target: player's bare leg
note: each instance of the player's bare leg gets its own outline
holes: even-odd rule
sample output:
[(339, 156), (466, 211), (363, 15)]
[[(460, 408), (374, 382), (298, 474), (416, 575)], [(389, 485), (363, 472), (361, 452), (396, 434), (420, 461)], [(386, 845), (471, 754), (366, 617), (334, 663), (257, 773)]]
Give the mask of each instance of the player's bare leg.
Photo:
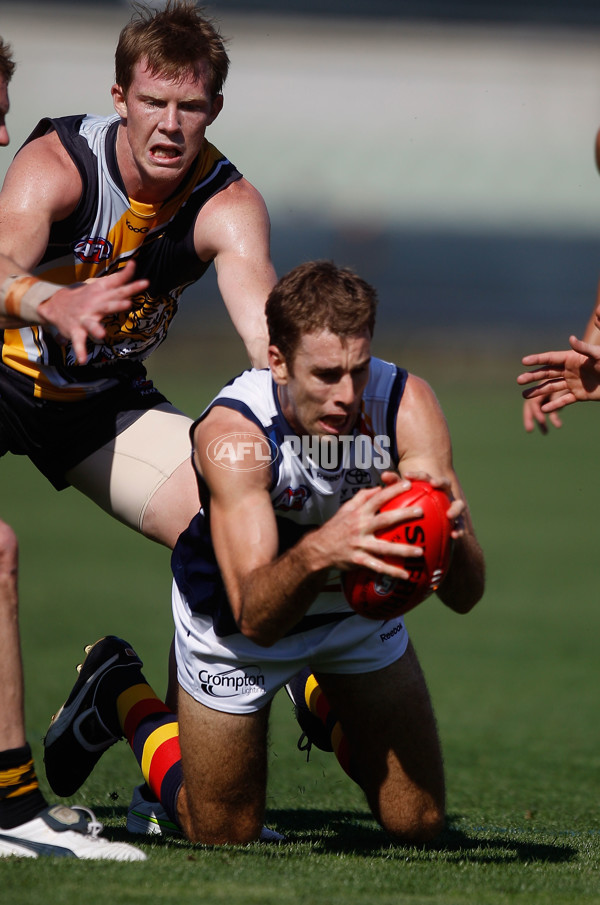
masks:
[(443, 829), (445, 798), (444, 775), (441, 750), (431, 703), (423, 675), (414, 650), (410, 644), (404, 656), (383, 670), (367, 674), (343, 676), (315, 672), (324, 693), (340, 721), (349, 743), (353, 774), (363, 789), (374, 816), (391, 836), (402, 842), (426, 842), (434, 838)]
[(23, 674), (18, 618), (18, 543), (13, 528), (0, 520), (0, 750), (16, 749), (25, 745)]
[(240, 715), (228, 714), (205, 707), (179, 688), (179, 714), (181, 755), (185, 782), (178, 800), (179, 820), (187, 836), (193, 841), (208, 844), (243, 843), (259, 839), (264, 820), (267, 774), (267, 730), (269, 705), (252, 714)]

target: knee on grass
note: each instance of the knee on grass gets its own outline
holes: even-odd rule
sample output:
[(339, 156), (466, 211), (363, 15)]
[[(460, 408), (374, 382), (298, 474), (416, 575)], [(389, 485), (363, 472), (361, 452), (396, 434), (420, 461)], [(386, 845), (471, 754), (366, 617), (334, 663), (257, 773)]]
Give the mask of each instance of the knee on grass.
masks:
[(238, 845), (258, 841), (261, 835), (262, 823), (245, 824), (236, 819), (233, 823), (223, 824), (204, 824), (200, 823), (186, 826), (184, 830), (187, 838), (192, 843), (217, 846), (231, 844)]
[(259, 840), (263, 824), (263, 815), (239, 806), (229, 810), (220, 803), (215, 808), (205, 802), (201, 808), (192, 810), (183, 806), (180, 797), (179, 822), (188, 840), (193, 843), (209, 845), (244, 844)]
[(443, 809), (434, 804), (422, 806), (414, 811), (406, 812), (398, 811), (381, 820), (382, 826), (395, 841), (405, 844), (421, 844), (433, 841), (443, 830), (445, 822), (445, 814)]

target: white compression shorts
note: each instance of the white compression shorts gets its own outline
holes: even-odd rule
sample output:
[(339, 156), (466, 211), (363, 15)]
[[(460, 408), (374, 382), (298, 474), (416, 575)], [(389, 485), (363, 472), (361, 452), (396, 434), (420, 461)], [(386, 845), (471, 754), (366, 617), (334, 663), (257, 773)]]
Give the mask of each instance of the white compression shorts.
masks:
[(129, 427), (111, 441), (94, 452), (67, 473), (67, 478), (72, 485), (92, 499), (107, 512), (136, 530), (141, 531), (145, 511), (155, 493), (183, 462), (191, 458), (190, 428), (193, 421), (168, 403), (163, 403), (146, 411)]
[(402, 616), (382, 623), (354, 614), (342, 620), (285, 637), (270, 647), (259, 646), (240, 633), (221, 638), (215, 635), (211, 616), (192, 615), (184, 596), (173, 581), (172, 603), (175, 626), (175, 644), (178, 680), (182, 688), (196, 700), (212, 709), (235, 714), (255, 712), (265, 706), (292, 677), (308, 664), (314, 671), (338, 674), (356, 674), (372, 672), (384, 668), (397, 660), (405, 653), (409, 638)]

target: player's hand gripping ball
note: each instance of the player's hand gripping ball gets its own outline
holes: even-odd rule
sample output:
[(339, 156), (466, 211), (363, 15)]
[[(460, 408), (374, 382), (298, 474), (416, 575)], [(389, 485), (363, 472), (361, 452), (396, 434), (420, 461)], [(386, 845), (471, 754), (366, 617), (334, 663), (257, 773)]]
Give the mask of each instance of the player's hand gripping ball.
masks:
[(394, 618), (411, 610), (432, 594), (441, 583), (449, 567), (452, 549), (452, 525), (446, 514), (451, 502), (446, 493), (427, 482), (415, 480), (411, 482), (411, 488), (395, 497), (382, 507), (382, 511), (402, 507), (421, 506), (424, 516), (402, 522), (382, 532), (378, 532), (377, 536), (393, 542), (421, 546), (425, 552), (419, 558), (395, 559), (389, 561), (403, 566), (410, 574), (407, 579), (396, 579), (362, 568), (341, 573), (344, 593), (349, 604), (359, 615), (378, 620)]

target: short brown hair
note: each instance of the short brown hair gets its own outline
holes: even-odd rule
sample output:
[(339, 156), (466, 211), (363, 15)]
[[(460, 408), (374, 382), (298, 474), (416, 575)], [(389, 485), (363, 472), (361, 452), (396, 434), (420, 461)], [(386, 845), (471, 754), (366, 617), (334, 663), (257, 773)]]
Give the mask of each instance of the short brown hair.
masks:
[(331, 261), (315, 261), (301, 264), (280, 279), (270, 292), (266, 304), (266, 314), (270, 343), (278, 347), (286, 359), (289, 367), (292, 363), (302, 335), (327, 330), (341, 337), (357, 336), (367, 330), (372, 337), (374, 331), (377, 300), (376, 290), (349, 268), (339, 268)]
[(16, 65), (12, 58), (12, 48), (0, 36), (0, 78), (4, 79), (6, 83), (10, 82), (15, 69)]
[(201, 62), (208, 63), (210, 71), (210, 89), (213, 98), (221, 93), (228, 73), (229, 63), (224, 40), (213, 23), (203, 13), (193, 0), (169, 0), (163, 10), (156, 11), (138, 3), (134, 3), (136, 13), (121, 32), (115, 55), (115, 79), (125, 96), (132, 82), (134, 66), (141, 60), (146, 59), (151, 73), (175, 80), (184, 77), (191, 72), (197, 76)]

